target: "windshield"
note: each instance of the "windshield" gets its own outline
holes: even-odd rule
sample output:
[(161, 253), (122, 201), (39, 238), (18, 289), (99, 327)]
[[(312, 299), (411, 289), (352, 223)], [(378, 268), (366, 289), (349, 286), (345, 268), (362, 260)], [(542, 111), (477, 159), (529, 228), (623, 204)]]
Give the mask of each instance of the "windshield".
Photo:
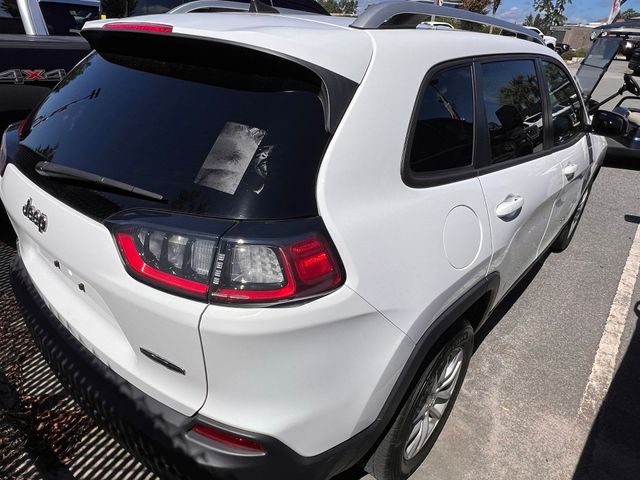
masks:
[(593, 44), (588, 54), (581, 64), (579, 69), (576, 75), (582, 88), (586, 98), (590, 98), (593, 92), (611, 63), (617, 52), (620, 46), (621, 39), (617, 37), (599, 37)]
[(226, 59), (223, 51), (193, 56), (208, 59), (210, 66), (180, 63), (171, 58), (145, 58), (109, 53), (93, 53), (62, 81), (34, 114), (30, 131), (20, 144), (28, 149), (18, 166), (39, 185), (82, 212), (99, 219), (123, 209), (137, 207), (164, 208), (156, 202), (123, 196), (115, 192), (93, 192), (90, 199), (86, 193), (91, 186), (71, 184), (34, 175), (34, 164), (43, 159), (120, 181), (163, 196), (168, 210), (223, 218), (246, 219), (294, 218), (316, 214), (315, 181), (319, 164), (330, 136), (326, 130), (319, 80), (302, 67), (293, 68), (288, 61), (271, 61), (269, 72), (248, 65), (240, 49)]

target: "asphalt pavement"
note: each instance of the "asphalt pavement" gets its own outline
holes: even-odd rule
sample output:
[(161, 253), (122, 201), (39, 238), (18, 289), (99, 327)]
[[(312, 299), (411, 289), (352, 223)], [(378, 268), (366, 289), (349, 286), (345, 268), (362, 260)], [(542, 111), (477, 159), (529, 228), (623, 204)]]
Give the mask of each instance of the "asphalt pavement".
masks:
[[(547, 255), (503, 302), (482, 332), (457, 404), (433, 451), (411, 480), (517, 479), (630, 480), (640, 478), (640, 403), (636, 386), (640, 377), (640, 282), (629, 281), (629, 256), (640, 222), (640, 161), (611, 157), (596, 181), (586, 210), (571, 245), (564, 253)], [(87, 478), (151, 478), (75, 407), (48, 375), (28, 341), (9, 344), (0, 340), (0, 401), (0, 444), (0, 478), (12, 478), (7, 461), (23, 465), (20, 478)], [(598, 356), (612, 329), (610, 319), (622, 285), (631, 288), (631, 305), (621, 321), (619, 349), (613, 379), (597, 408), (585, 408), (591, 381), (602, 382), (602, 375), (595, 375)], [(6, 285), (6, 267), (11, 252), (0, 244), (0, 333), (23, 336), (16, 307)], [(620, 87), (626, 63), (616, 62), (596, 93), (596, 98)], [(23, 381), (17, 373), (37, 372), (37, 381)], [(340, 479), (362, 478), (362, 473), (354, 470)], [(49, 415), (58, 408), (64, 415)], [(8, 409), (7, 394), (14, 402)]]

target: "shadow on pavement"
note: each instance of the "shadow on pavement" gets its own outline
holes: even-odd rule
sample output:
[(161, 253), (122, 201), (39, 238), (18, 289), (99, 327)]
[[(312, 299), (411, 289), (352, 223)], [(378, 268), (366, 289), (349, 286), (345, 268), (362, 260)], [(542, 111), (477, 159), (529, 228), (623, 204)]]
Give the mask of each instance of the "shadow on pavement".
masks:
[(614, 144), (610, 143), (608, 149), (607, 154), (603, 163), (603, 166), (607, 167), (623, 169), (640, 171), (640, 151), (628, 149), (619, 144)]
[(638, 386), (640, 375), (640, 300), (634, 306), (636, 318), (636, 327), (628, 349), (615, 376), (591, 430), (572, 480), (628, 480), (640, 478), (640, 402)]
[(474, 353), (478, 349), (485, 339), (493, 329), (509, 311), (519, 298), (525, 292), (544, 264), (550, 253), (546, 252), (532, 267), (527, 273), (512, 289), (503, 299), (498, 305), (486, 321), (476, 333), (474, 341)]

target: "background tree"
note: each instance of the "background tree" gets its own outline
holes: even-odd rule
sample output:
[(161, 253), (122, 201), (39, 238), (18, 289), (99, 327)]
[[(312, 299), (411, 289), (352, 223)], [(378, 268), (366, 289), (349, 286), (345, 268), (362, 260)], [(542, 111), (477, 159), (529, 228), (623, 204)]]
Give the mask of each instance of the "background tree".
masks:
[(501, 0), (493, 0), (492, 11), (493, 15), (495, 15), (501, 3)]
[[(492, 0), (462, 0), (461, 5), (462, 8), (470, 11), (483, 14), (488, 14), (489, 8), (492, 4)], [(500, 1), (498, 1), (499, 6)]]
[(629, 20), (634, 18), (636, 17), (640, 17), (640, 12), (637, 11), (632, 8), (628, 8), (621, 13), (621, 17), (625, 20)]
[(567, 4), (571, 4), (573, 0), (533, 0), (533, 4), (534, 10), (540, 14), (546, 27), (548, 25), (547, 29), (540, 29), (547, 35), (551, 34), (551, 27), (556, 26), (563, 26), (566, 22), (567, 18), (564, 14), (565, 9)]
[(356, 15), (358, 8), (358, 0), (318, 0), (321, 5), (331, 14), (350, 15)]
[(543, 17), (539, 14), (529, 13), (525, 18), (522, 25), (528, 26), (532, 26), (537, 28), (546, 33), (551, 31), (551, 26), (547, 17)]

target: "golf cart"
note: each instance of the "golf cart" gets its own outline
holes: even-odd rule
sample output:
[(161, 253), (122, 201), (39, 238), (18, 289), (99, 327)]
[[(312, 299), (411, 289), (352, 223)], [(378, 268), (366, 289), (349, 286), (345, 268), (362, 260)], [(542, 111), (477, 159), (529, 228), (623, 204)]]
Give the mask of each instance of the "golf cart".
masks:
[[(599, 29), (592, 46), (579, 68), (576, 76), (581, 86), (590, 115), (594, 116), (593, 122), (606, 127), (613, 133), (618, 132), (615, 136), (615, 140), (626, 148), (640, 150), (640, 102), (637, 107), (630, 106), (630, 102), (640, 100), (640, 86), (632, 75), (624, 74), (622, 86), (615, 92), (607, 98), (599, 102), (592, 99), (592, 95), (617, 54), (633, 32), (640, 36), (640, 21), (636, 30), (622, 29)], [(600, 106), (617, 97), (624, 96), (611, 112), (599, 110)]]

